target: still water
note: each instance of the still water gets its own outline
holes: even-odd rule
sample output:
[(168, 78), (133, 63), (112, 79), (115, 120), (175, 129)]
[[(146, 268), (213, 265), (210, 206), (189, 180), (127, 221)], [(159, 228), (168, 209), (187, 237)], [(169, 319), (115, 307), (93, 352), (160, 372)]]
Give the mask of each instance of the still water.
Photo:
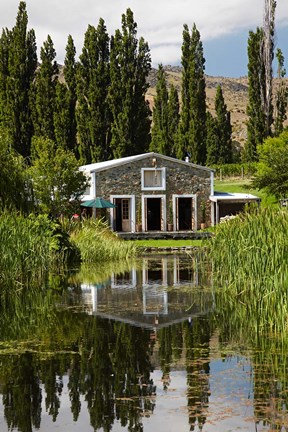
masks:
[(263, 335), (248, 333), (245, 318), (241, 321), (228, 304), (218, 302), (218, 292), (213, 285), (209, 271), (201, 265), (201, 257), (186, 255), (149, 256), (133, 263), (107, 267), (82, 267), (80, 271), (51, 276), (47, 282), (50, 289), (2, 299), (0, 354), (0, 431), (35, 431), (143, 431), (148, 432), (201, 431), (205, 432), (252, 431), (288, 431), (287, 400), (288, 391), (286, 339), (281, 335)]

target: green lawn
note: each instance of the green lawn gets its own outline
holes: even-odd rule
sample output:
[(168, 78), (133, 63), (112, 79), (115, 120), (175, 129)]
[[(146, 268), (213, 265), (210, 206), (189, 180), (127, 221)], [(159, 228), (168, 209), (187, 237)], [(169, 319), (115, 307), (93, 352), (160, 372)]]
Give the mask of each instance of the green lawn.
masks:
[(266, 195), (262, 190), (260, 191), (257, 189), (253, 189), (251, 185), (251, 180), (247, 179), (228, 179), (223, 181), (215, 180), (214, 186), (214, 190), (218, 192), (244, 193), (248, 193), (252, 194), (261, 198), (261, 205), (265, 207), (279, 205), (278, 200), (274, 196), (270, 195)]
[(146, 239), (148, 240), (135, 240), (134, 242), (137, 246), (142, 247), (162, 248), (165, 247), (169, 248), (170, 247), (199, 247), (207, 245), (208, 240), (175, 240), (171, 239), (164, 240), (166, 239), (160, 240), (152, 240)]

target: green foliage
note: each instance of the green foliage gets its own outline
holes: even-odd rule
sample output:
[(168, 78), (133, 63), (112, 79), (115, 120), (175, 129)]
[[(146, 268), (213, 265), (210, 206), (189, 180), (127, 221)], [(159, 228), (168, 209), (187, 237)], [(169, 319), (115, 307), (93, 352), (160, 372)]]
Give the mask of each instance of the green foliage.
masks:
[(182, 108), (180, 116), (180, 126), (177, 150), (177, 157), (182, 160), (187, 152), (191, 155), (191, 161), (195, 163), (205, 164), (206, 160), (206, 88), (204, 71), (205, 69), (205, 60), (203, 54), (203, 48), (199, 32), (194, 24), (190, 36), (188, 26), (184, 24), (182, 50), (182, 64), (183, 68), (182, 79)]
[(168, 103), (168, 132), (170, 153), (169, 156), (176, 157), (177, 145), (177, 139), (179, 127), (180, 115), (180, 107), (178, 93), (176, 87), (172, 84), (170, 88)]
[(245, 161), (249, 162), (257, 160), (257, 146), (262, 143), (266, 137), (265, 126), (265, 115), (262, 103), (262, 96), (265, 91), (265, 70), (263, 62), (263, 55), (261, 50), (263, 49), (263, 29), (257, 28), (256, 32), (249, 31), (248, 48), (248, 82), (249, 86), (248, 93), (248, 97), (247, 114), (248, 118), (247, 127), (247, 143), (246, 141), (243, 157)]
[(0, 128), (0, 205), (0, 209), (10, 209), (28, 211), (30, 206), (32, 208), (31, 197), (31, 185), (27, 174), (26, 165), (22, 156), (19, 155), (13, 148), (12, 139), (4, 128)]
[(154, 103), (151, 134), (152, 138), (150, 145), (150, 150), (162, 154), (169, 156), (175, 156), (175, 142), (179, 124), (179, 103), (178, 94), (176, 89), (172, 84), (170, 91), (168, 91), (163, 65), (159, 65), (157, 76), (156, 95), (154, 99)]
[(287, 168), (288, 160), (288, 131), (284, 131), (278, 137), (272, 138), (267, 138), (262, 145), (258, 147), (259, 162), (256, 174), (252, 184), (259, 189), (263, 189), (279, 198), (280, 197), (287, 197), (288, 193), (288, 172)]
[(271, 208), (259, 209), (241, 215), (230, 221), (218, 225), (215, 235), (211, 241), (211, 256), (213, 267), (213, 274), (214, 286), (221, 287), (223, 296), (229, 299), (230, 304), (241, 304), (245, 310), (245, 320), (253, 323), (258, 332), (264, 332), (268, 330), (287, 331), (287, 288), (288, 266), (287, 255), (288, 241), (287, 237), (288, 223), (288, 214), (286, 210), (275, 209)]
[(75, 114), (77, 98), (76, 93), (76, 66), (75, 57), (76, 51), (72, 37), (69, 34), (66, 50), (66, 54), (64, 62), (63, 75), (64, 73), (65, 83), (60, 82), (60, 80), (56, 82), (55, 102), (54, 121), (55, 139), (58, 146), (62, 146), (66, 150), (71, 150), (77, 158), (78, 155), (77, 140), (76, 114)]
[(257, 164), (258, 163), (254, 162), (252, 163), (230, 164), (225, 164), (223, 165), (219, 164), (215, 165), (213, 164), (209, 165), (209, 167), (215, 170), (215, 177), (250, 177), (256, 172), (257, 168)]
[(150, 145), (150, 150), (162, 154), (167, 155), (171, 155), (171, 150), (169, 147), (169, 143), (168, 130), (169, 126), (168, 113), (168, 92), (164, 69), (162, 65), (159, 65), (157, 74), (156, 95), (154, 99), (154, 104), (152, 121), (153, 123), (151, 134), (152, 138)]
[(32, 165), (29, 171), (33, 181), (33, 186), (36, 200), (41, 210), (54, 216), (71, 213), (71, 205), (70, 200), (72, 199), (77, 202), (88, 186), (86, 177), (78, 168), (78, 163), (73, 153), (69, 151), (65, 151), (61, 146), (57, 148), (54, 142), (46, 138), (34, 138), (32, 145)]
[(225, 103), (221, 86), (218, 86), (217, 88), (215, 100), (216, 123), (218, 140), (219, 144), (218, 151), (218, 158), (217, 163), (224, 164), (232, 162), (232, 130), (231, 123), (230, 114)]
[(78, 222), (75, 224), (74, 229), (71, 233), (71, 239), (75, 242), (81, 253), (81, 260), (85, 263), (92, 263), (110, 260), (116, 260), (125, 259), (136, 254), (136, 249), (132, 242), (128, 242), (120, 239), (113, 233), (112, 233), (107, 224), (104, 220), (91, 218), (84, 221)]
[(64, 61), (64, 70), (63, 70), (65, 81), (67, 88), (67, 92), (64, 107), (67, 106), (67, 110), (66, 131), (65, 135), (66, 139), (66, 143), (64, 143), (65, 148), (73, 151), (77, 158), (78, 155), (77, 140), (77, 135), (76, 112), (75, 114), (77, 98), (76, 89), (76, 70), (77, 70), (75, 58), (76, 50), (73, 39), (71, 35), (68, 35), (68, 41), (66, 47), (66, 55)]
[(97, 29), (90, 24), (85, 34), (84, 45), (79, 61), (77, 72), (77, 98), (78, 100), (76, 112), (78, 136), (79, 140), (79, 152), (81, 160), (83, 164), (109, 159), (110, 153), (110, 143), (111, 135), (110, 114), (107, 99), (108, 89), (110, 84), (109, 67), (109, 39), (103, 19), (100, 19)]
[(284, 57), (281, 50), (277, 49), (276, 53), (276, 57), (278, 61), (278, 68), (277, 73), (279, 82), (277, 87), (275, 99), (275, 114), (274, 135), (276, 136), (280, 135), (284, 128), (283, 124), (287, 117), (286, 113), (288, 100), (288, 90), (287, 86), (283, 80), (284, 76), (285, 78), (286, 71), (284, 67)]
[(55, 102), (56, 94), (56, 86), (58, 78), (59, 69), (56, 60), (56, 54), (51, 37), (49, 35), (41, 48), (40, 55), (41, 63), (37, 72), (35, 82), (33, 88), (33, 93), (31, 96), (31, 103), (33, 106), (33, 123), (36, 135), (48, 138), (53, 140), (55, 139), (54, 122)]
[(16, 151), (25, 157), (30, 155), (31, 138), (33, 133), (30, 104), (29, 99), (37, 65), (37, 60), (35, 34), (33, 30), (27, 31), (28, 20), (25, 2), (20, 1), (15, 25), (11, 31), (7, 30), (3, 30), (0, 43), (0, 123), (10, 130), (13, 146)]
[(143, 153), (148, 150), (150, 139), (150, 110), (149, 105), (145, 98), (146, 92), (149, 86), (147, 79), (151, 66), (151, 59), (148, 45), (143, 38), (137, 39), (137, 25), (134, 19), (132, 9), (127, 9), (126, 14), (122, 14), (122, 31), (116, 30), (115, 34), (111, 39), (110, 64), (110, 75), (111, 81), (108, 98), (110, 110), (112, 115), (111, 132), (112, 136), (111, 141), (112, 156), (115, 158), (132, 155), (139, 153)]
[(20, 289), (30, 286), (46, 277), (46, 272), (55, 257), (55, 253), (57, 250), (57, 243), (53, 237), (54, 224), (45, 216), (37, 216), (31, 215), (27, 217), (13, 213), (4, 212), (0, 214), (0, 288), (16, 288)]

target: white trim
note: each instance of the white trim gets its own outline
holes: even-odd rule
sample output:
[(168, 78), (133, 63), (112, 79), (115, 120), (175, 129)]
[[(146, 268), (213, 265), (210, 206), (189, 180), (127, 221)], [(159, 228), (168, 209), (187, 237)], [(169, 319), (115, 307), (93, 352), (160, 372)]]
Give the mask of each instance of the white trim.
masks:
[[(141, 190), (144, 191), (155, 191), (153, 190), (159, 191), (166, 190), (166, 167), (156, 168), (158, 167), (153, 168), (149, 168), (143, 167), (145, 168), (141, 168)], [(161, 173), (161, 182), (162, 186), (158, 186), (148, 187), (145, 186), (145, 179), (144, 175), (146, 171), (160, 171)]]
[[(130, 211), (130, 215), (129, 215), (131, 222), (131, 232), (135, 232), (136, 226), (135, 228), (136, 222), (136, 216), (135, 199), (135, 195), (133, 194), (129, 195), (125, 194), (127, 195), (110, 195), (110, 200), (113, 204), (114, 203), (113, 199), (129, 199), (131, 200)], [(111, 208), (110, 215), (110, 225), (114, 232), (114, 225), (113, 227), (114, 217), (114, 210), (116, 209)]]
[[(179, 198), (191, 198), (194, 200), (194, 204), (195, 214), (192, 213), (192, 217), (194, 216), (195, 225), (194, 230), (195, 231), (197, 231), (197, 195), (195, 194), (173, 194), (172, 197), (172, 201), (173, 221), (173, 230), (178, 230), (179, 232), (179, 214), (177, 215), (176, 212), (176, 199)], [(178, 211), (179, 212), (179, 208)]]
[[(141, 200), (142, 220), (142, 225), (143, 231), (147, 231), (147, 219), (145, 216), (145, 199), (150, 198), (160, 198), (161, 200), (161, 210), (163, 210), (163, 214), (161, 214), (162, 218), (161, 225), (161, 231), (166, 231), (167, 222), (166, 205), (166, 196), (165, 194), (161, 195), (160, 194), (154, 195), (143, 195), (142, 193)], [(163, 222), (163, 227), (162, 224), (162, 220)]]
[(152, 152), (147, 153), (116, 159), (95, 163), (84, 165), (79, 168), (79, 170), (93, 172), (91, 171), (99, 172), (120, 165), (128, 164), (132, 162), (137, 161), (148, 158), (153, 158), (165, 160), (199, 169), (201, 170), (210, 172), (216, 170), (200, 165), (199, 165), (175, 158)]
[(117, 276), (119, 274), (115, 273), (112, 273), (111, 278), (111, 289), (119, 289), (117, 288), (124, 289), (128, 289), (135, 288), (137, 284), (137, 278), (136, 269), (133, 267), (129, 272), (129, 277), (130, 275), (129, 282), (130, 283), (124, 284), (120, 284), (116, 282)]
[(214, 196), (214, 171), (211, 171), (210, 176), (210, 192), (211, 196)]

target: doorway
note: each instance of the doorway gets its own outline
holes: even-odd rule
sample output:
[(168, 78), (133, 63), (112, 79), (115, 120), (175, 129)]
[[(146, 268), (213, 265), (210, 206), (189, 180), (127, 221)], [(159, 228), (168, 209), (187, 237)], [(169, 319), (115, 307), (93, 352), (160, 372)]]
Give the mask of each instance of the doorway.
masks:
[(118, 198), (114, 199), (114, 204), (116, 204), (115, 215), (115, 229), (116, 231), (129, 232), (131, 231), (131, 202), (130, 198)]
[(147, 227), (147, 231), (160, 231), (161, 229), (161, 219), (162, 215), (161, 208), (161, 202), (162, 202), (161, 198), (146, 198), (146, 215)]
[(178, 197), (178, 228), (181, 232), (182, 229), (183, 231), (188, 230), (192, 230), (192, 198), (189, 197), (181, 198)]

